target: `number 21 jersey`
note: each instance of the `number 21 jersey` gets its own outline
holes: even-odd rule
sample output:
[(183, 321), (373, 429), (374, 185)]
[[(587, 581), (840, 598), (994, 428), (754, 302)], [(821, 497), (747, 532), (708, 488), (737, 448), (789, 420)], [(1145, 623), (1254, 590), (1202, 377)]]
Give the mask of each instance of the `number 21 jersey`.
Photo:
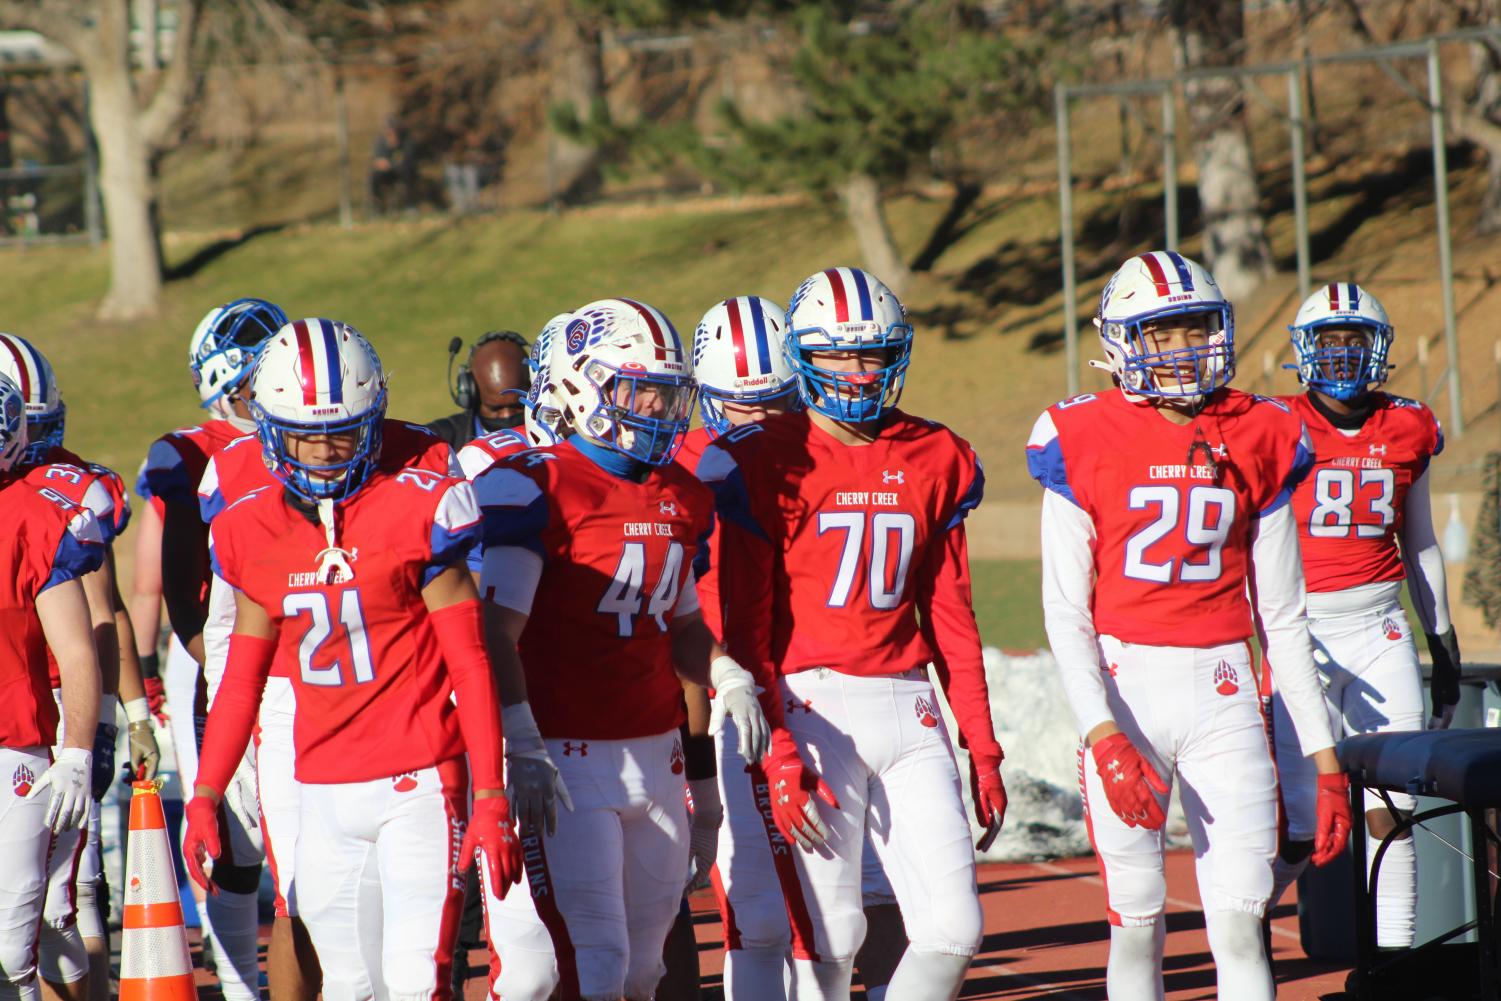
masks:
[(1028, 470), (1041, 485), (1077, 505), (1089, 515), (1095, 531), (1093, 609), (1095, 632), (1139, 644), (1204, 648), (1246, 639), (1253, 632), (1247, 586), (1255, 521), (1284, 507), (1311, 467), (1314, 455), (1300, 419), (1282, 402), (1227, 389), (1216, 392), (1186, 426), (1172, 423), (1149, 403), (1130, 401), (1119, 391), (1083, 395), (1051, 406), (1037, 420), (1027, 447)]

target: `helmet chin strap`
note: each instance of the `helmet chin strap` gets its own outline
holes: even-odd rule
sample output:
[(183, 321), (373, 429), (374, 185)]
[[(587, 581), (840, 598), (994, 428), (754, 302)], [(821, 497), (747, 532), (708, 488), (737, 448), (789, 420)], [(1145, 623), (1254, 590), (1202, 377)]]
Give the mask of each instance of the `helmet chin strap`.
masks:
[(336, 513), (334, 500), (330, 498), (323, 498), (317, 501), (318, 516), (324, 530), (327, 547), (318, 554), (319, 564), (316, 572), (319, 580), (325, 584), (345, 583), (354, 579), (354, 572), (350, 562), (351, 554), (338, 546), (335, 519)]

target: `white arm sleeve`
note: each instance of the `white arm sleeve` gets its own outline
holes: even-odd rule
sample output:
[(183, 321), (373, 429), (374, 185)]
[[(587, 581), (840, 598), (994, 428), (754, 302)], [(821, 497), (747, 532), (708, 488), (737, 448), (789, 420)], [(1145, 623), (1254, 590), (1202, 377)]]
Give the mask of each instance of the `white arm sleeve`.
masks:
[(1253, 522), (1250, 588), (1263, 648), (1294, 725), (1304, 756), (1333, 745), (1323, 690), (1314, 662), (1312, 643), (1306, 619), (1306, 593), (1296, 523), (1289, 503)]
[(1082, 736), (1101, 723), (1113, 720), (1101, 675), (1097, 638), (1089, 606), (1095, 577), (1093, 573), (1094, 526), (1088, 514), (1072, 502), (1049, 489), (1043, 492), (1041, 527), (1042, 547), (1042, 598), (1047, 636), (1060, 672), (1061, 681)]
[(497, 546), (485, 549), (480, 579), (480, 592), (483, 599), (529, 616), (543, 567), (543, 557), (528, 548), (511, 546)]
[(1434, 532), (1428, 474), (1427, 469), (1410, 485), (1404, 504), (1400, 549), (1407, 576), (1408, 588), (1423, 631), (1433, 635), (1441, 635), (1451, 628), (1447, 597), (1446, 572), (1440, 544)]
[(228, 648), (236, 617), (236, 601), (234, 587), (217, 574), (212, 574), (207, 611), (202, 633), (205, 657), (203, 667), (209, 703), (211, 707), (222, 680), (227, 662)]
[(700, 610), (700, 601), (697, 593), (694, 575), (690, 572), (686, 576), (673, 611), (674, 617), (687, 615)]

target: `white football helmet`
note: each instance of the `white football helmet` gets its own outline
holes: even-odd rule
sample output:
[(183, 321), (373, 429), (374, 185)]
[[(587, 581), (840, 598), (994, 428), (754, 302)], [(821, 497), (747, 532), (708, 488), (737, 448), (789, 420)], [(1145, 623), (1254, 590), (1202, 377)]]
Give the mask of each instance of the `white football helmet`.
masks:
[(9, 472), (19, 464), (27, 445), (27, 424), (25, 414), (25, 399), (20, 387), (7, 375), (0, 373), (0, 473)]
[[(914, 334), (903, 305), (883, 282), (859, 268), (837, 267), (818, 272), (803, 281), (792, 297), (787, 314), (786, 357), (797, 376), (801, 398), (805, 405), (837, 421), (854, 423), (877, 420), (898, 403), (904, 385)], [(868, 372), (845, 372), (818, 366), (812, 357), (815, 352), (854, 352), (885, 348), (886, 358), (883, 367)]]
[(666, 316), (653, 307), (627, 298), (597, 300), (575, 310), (553, 347), (550, 377), (555, 387), (556, 398), (575, 430), (586, 437), (648, 465), (664, 465), (672, 460), (691, 419), (695, 390), (691, 370), (680, 336)]
[(189, 367), (203, 407), (225, 417), (230, 412), (226, 395), (232, 395), (245, 381), (260, 346), (289, 321), (280, 307), (266, 300), (255, 298), (242, 298), (211, 309), (201, 320), (190, 341)]
[(57, 386), (53, 370), (46, 358), (30, 342), (16, 335), (0, 332), (0, 375), (6, 376), (20, 389), (24, 402), (28, 443), (21, 461), (27, 465), (37, 464), (50, 448), (62, 446), (64, 438), (66, 409)]
[[(250, 379), (249, 403), (271, 472), (296, 494), (311, 501), (345, 499), (357, 491), (374, 471), (380, 455), (382, 425), (387, 407), (386, 380), (376, 351), (356, 329), (339, 321), (311, 318), (285, 324), (259, 351)], [(349, 459), (325, 465), (309, 465), (291, 457), (287, 435), (336, 435), (355, 434), (355, 448)]]
[[(1308, 295), (1289, 328), (1298, 361), (1296, 368), (1304, 385), (1341, 401), (1355, 399), (1386, 381), (1390, 367), (1386, 360), (1395, 334), (1387, 313), (1378, 300), (1354, 283), (1332, 283)], [(1364, 344), (1320, 346), (1321, 333), (1332, 328), (1365, 333)]]
[[(1104, 288), (1095, 321), (1109, 368), (1127, 396), (1180, 400), (1196, 403), (1232, 380), (1235, 366), (1233, 309), (1208, 271), (1197, 263), (1173, 251), (1153, 251), (1132, 258), (1119, 267)], [(1202, 345), (1164, 351), (1156, 351), (1144, 338), (1143, 327), (1173, 317), (1208, 317), (1208, 342)]]
[(525, 434), (531, 447), (549, 446), (563, 441), (563, 409), (556, 397), (556, 388), (552, 378), (553, 354), (562, 338), (562, 332), (573, 318), (573, 314), (565, 312), (550, 319), (532, 344), (528, 365), (531, 371), (531, 384), (523, 403)]
[(797, 379), (784, 353), (786, 313), (773, 301), (758, 296), (740, 296), (718, 303), (707, 312), (696, 329), (693, 342), (693, 374), (699, 390), (700, 413), (706, 428), (716, 437), (727, 432), (732, 426), (722, 410), (722, 403), (757, 404), (797, 395)]

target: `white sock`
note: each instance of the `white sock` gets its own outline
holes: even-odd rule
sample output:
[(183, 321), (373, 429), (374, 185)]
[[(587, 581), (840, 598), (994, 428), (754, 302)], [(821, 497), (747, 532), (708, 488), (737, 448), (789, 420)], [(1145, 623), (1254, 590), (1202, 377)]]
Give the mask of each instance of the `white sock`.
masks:
[(208, 895), (205, 906), (210, 919), (212, 940), (216, 956), (217, 974), (225, 1001), (259, 1001), (258, 930), (257, 894), (234, 893), (220, 888), (218, 895)]
[(845, 960), (814, 961), (793, 959), (793, 989), (787, 992), (790, 1001), (849, 1001), (853, 966), (853, 956)]
[(953, 1001), (961, 988), (972, 957), (920, 950), (909, 947), (903, 955), (888, 986), (894, 996), (905, 1001)]
[(1293, 885), (1309, 864), (1307, 857), (1297, 863), (1290, 863), (1284, 860), (1279, 853), (1273, 860), (1273, 889), (1267, 905), (1267, 914), (1278, 904), (1289, 887)]
[(1222, 1001), (1273, 1001), (1275, 992), (1269, 963), (1265, 953), (1261, 917), (1248, 911), (1212, 911), (1205, 914), (1208, 937), (1217, 972), (1218, 996)]
[(1111, 1001), (1164, 1001), (1163, 958), (1165, 944), (1165, 923), (1160, 917), (1149, 926), (1110, 926), (1110, 943), (1107, 964), (1107, 994)]
[[(1383, 948), (1412, 946), (1415, 936), (1416, 886), (1416, 863), (1414, 843), (1410, 836), (1390, 842), (1383, 857), (1377, 885), (1375, 889), (1377, 946)], [(1376, 844), (1373, 840), (1368, 851), (1367, 866), (1368, 880), (1371, 866), (1374, 861)]]
[(723, 980), (726, 1001), (753, 1001), (764, 998), (774, 1001), (786, 1001), (787, 988), (784, 982), (785, 953), (783, 948), (743, 948), (727, 950), (725, 954)]

